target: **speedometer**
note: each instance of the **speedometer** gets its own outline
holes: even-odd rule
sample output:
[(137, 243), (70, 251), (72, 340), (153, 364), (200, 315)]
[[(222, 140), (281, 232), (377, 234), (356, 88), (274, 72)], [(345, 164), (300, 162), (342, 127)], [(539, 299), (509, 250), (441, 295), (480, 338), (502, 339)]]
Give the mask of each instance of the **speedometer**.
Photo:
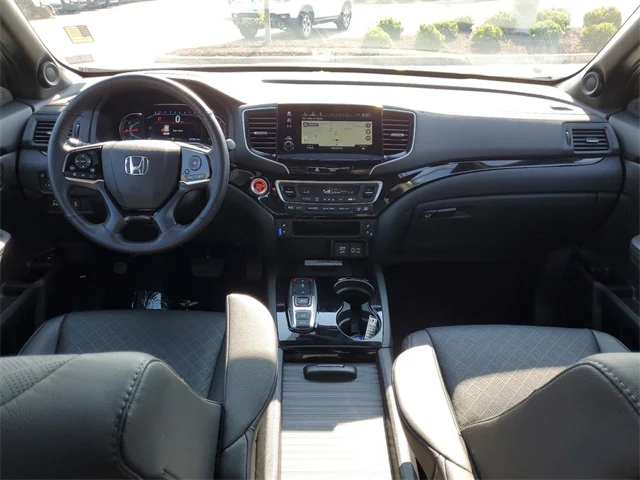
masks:
[(152, 111), (146, 115), (145, 121), (147, 132), (147, 137), (151, 139), (193, 142), (201, 142), (203, 134), (203, 126), (199, 117), (190, 108), (185, 105), (175, 104), (161, 104), (152, 106)]
[(124, 140), (137, 140), (145, 138), (143, 114), (139, 113), (131, 113), (123, 118), (120, 124), (119, 129), (120, 137)]

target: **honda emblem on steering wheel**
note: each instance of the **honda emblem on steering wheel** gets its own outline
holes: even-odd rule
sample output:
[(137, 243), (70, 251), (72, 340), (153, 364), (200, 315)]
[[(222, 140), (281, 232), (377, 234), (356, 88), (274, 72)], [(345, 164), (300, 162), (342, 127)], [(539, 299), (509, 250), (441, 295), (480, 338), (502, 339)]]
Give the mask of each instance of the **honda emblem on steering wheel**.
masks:
[(147, 157), (141, 156), (130, 156), (125, 158), (125, 172), (130, 175), (137, 176), (145, 175), (148, 171), (149, 167), (149, 162)]

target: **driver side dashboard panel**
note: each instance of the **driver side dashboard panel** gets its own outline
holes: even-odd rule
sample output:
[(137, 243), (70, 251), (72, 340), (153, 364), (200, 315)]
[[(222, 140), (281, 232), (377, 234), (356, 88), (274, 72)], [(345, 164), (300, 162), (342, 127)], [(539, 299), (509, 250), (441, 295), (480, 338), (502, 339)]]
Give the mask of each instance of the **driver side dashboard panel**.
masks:
[[(615, 205), (623, 181), (617, 136), (603, 117), (575, 105), (546, 86), (520, 94), (501, 88), (497, 81), (493, 88), (453, 85), (450, 89), (428, 85), (362, 83), (357, 89), (335, 89), (345, 74), (328, 83), (307, 83), (283, 90), (284, 82), (259, 82), (256, 75), (203, 73), (177, 79), (195, 91), (215, 113), (226, 138), (233, 140), (231, 182), (234, 201), (226, 201), (220, 216), (201, 234), (200, 241), (258, 242), (280, 254), (311, 258), (340, 258), (338, 246), (355, 244), (359, 256), (371, 256), (383, 261), (398, 258), (486, 258), (580, 244), (598, 228)], [(167, 139), (206, 145), (197, 116), (172, 96), (143, 90), (105, 97), (94, 110), (80, 116), (68, 135), (88, 143), (127, 139)], [(25, 130), (19, 168), (21, 182), (27, 196), (50, 221), (57, 205), (46, 183), (46, 136), (61, 110), (52, 104), (34, 113)], [(74, 204), (84, 215), (99, 217), (105, 213), (94, 193), (77, 189)], [(385, 118), (392, 112), (399, 118), (382, 122), (382, 137), (377, 141), (377, 119), (357, 116), (380, 111)], [(185, 211), (196, 212), (206, 199), (197, 194), (185, 198)], [(262, 88), (264, 104), (246, 104), (254, 88)], [(265, 113), (261, 124), (247, 124), (247, 115), (258, 110)], [(246, 238), (252, 224), (258, 226), (259, 238)], [(388, 150), (395, 142), (401, 142), (403, 152)], [(373, 93), (383, 106), (366, 102)], [(299, 102), (302, 91), (315, 103)], [(287, 135), (287, 121), (297, 126)], [(245, 96), (236, 89), (239, 84), (246, 86)], [(412, 118), (409, 129), (402, 123)], [(366, 185), (377, 185), (371, 193)], [(408, 132), (410, 142), (402, 143)]]

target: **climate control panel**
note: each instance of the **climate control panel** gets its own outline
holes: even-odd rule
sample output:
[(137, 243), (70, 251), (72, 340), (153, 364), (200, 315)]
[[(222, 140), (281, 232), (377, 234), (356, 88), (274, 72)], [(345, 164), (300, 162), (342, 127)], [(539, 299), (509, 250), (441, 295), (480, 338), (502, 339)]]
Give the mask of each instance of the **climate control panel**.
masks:
[(285, 211), (295, 213), (348, 215), (372, 212), (373, 203), (378, 199), (382, 189), (382, 182), (376, 181), (354, 182), (325, 182), (303, 181), (277, 181), (276, 188), (280, 199), (285, 203)]

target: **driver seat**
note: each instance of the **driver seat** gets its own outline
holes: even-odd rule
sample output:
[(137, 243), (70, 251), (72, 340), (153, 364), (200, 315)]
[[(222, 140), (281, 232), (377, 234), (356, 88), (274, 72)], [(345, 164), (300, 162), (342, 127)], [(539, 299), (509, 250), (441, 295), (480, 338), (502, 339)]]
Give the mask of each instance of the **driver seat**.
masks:
[[(226, 302), (226, 314), (194, 311), (148, 311), (144, 310), (94, 311), (66, 314), (44, 323), (23, 348), (19, 355), (65, 355), (131, 351), (149, 354), (166, 363), (197, 395), (222, 405), (221, 429), (218, 446), (218, 457), (216, 461), (216, 478), (253, 478), (253, 470), (255, 437), (261, 418), (273, 395), (276, 383), (278, 367), (278, 344), (274, 321), (268, 310), (256, 300), (246, 295), (228, 295)], [(66, 462), (59, 462), (60, 466), (51, 465), (51, 477), (66, 476), (64, 472), (54, 472)], [(40, 434), (28, 429), (24, 434), (32, 437), (35, 445)], [(44, 429), (47, 425), (40, 425), (37, 429)]]

